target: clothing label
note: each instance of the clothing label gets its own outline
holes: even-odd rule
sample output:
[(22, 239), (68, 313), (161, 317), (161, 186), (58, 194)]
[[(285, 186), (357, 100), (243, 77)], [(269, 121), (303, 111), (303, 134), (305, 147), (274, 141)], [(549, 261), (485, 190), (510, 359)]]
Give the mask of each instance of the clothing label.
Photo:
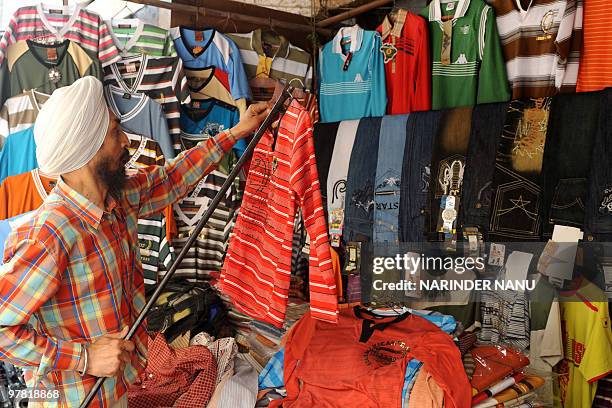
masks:
[(453, 2), (446, 4), (446, 10), (449, 11), (453, 10), (455, 7), (455, 3), (451, 3)]
[(551, 261), (543, 273), (547, 276), (565, 280), (572, 280), (578, 247), (578, 241), (582, 239), (584, 235), (580, 229), (573, 227), (555, 225), (553, 230), (552, 239), (557, 244), (554, 252), (551, 256)]
[(118, 26), (117, 27), (121, 29), (128, 29), (133, 27), (129, 24), (118, 24)]
[(131, 99), (131, 94), (129, 93), (124, 93), (122, 96), (122, 98), (127, 100)]
[(505, 245), (500, 244), (492, 243), (490, 247), (490, 251), (489, 255), (488, 264), (492, 266), (500, 266), (504, 265), (505, 255)]
[(47, 51), (47, 60), (50, 62), (56, 62), (58, 58), (57, 49), (55, 48), (48, 48)]
[(193, 54), (198, 54), (202, 52), (203, 51), (203, 47), (197, 46), (195, 48), (194, 46), (192, 50)]
[(55, 9), (49, 9), (49, 14), (56, 14), (63, 15), (63, 10)]
[(451, 65), (451, 54), (452, 32), (452, 20), (442, 22), (443, 34), (442, 38), (441, 57), (441, 65)]
[(198, 42), (203, 42), (204, 40), (204, 32), (202, 31), (195, 31), (194, 35), (195, 37), (195, 41)]
[(445, 233), (455, 233), (455, 223), (457, 218), (457, 214), (458, 198), (450, 195), (446, 195), (441, 198), (440, 206), (441, 210), (439, 216), (437, 225), (438, 227), (438, 232)]
[(332, 238), (332, 246), (336, 247), (340, 247), (340, 238), (342, 234), (344, 218), (344, 208), (339, 208), (331, 211), (329, 214), (330, 223), (329, 221), (330, 234)]
[(506, 265), (505, 279), (511, 281), (522, 281), (526, 279), (531, 261), (533, 257), (533, 254), (519, 251), (513, 251), (509, 256)]
[(126, 64), (126, 72), (129, 73), (133, 73), (137, 72), (136, 64), (134, 63), (128, 63), (130, 64)]
[(346, 265), (344, 270), (345, 274), (350, 275), (360, 275), (361, 250), (361, 242), (349, 242), (347, 245), (347, 258)]
[(603, 267), (605, 282), (605, 291), (609, 299), (612, 299), (612, 266), (605, 266)]

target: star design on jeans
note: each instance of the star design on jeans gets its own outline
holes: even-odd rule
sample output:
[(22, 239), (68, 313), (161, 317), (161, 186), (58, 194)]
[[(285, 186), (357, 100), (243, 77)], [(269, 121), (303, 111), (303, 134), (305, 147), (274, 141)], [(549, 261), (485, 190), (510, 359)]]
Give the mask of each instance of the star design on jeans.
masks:
[(510, 208), (502, 209), (498, 211), (498, 215), (503, 215), (508, 213), (516, 209), (522, 210), (529, 218), (535, 220), (537, 217), (537, 213), (528, 210), (526, 207), (532, 201), (524, 200), (521, 194), (518, 199), (508, 199), (514, 205)]
[(522, 196), (522, 195), (517, 199), (510, 199), (510, 200), (515, 206), (515, 208), (519, 208), (525, 210), (526, 210), (526, 207), (531, 201), (524, 200)]

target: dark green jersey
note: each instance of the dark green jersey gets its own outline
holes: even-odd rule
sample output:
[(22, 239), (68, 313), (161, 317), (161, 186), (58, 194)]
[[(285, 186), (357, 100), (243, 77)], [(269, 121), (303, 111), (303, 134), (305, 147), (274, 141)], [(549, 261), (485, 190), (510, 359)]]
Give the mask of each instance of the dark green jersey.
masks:
[(0, 104), (3, 104), (6, 99), (32, 89), (48, 94), (61, 87), (70, 85), (80, 78), (90, 75), (102, 80), (102, 73), (100, 62), (89, 55), (77, 43), (67, 40), (57, 44), (49, 45), (36, 43), (30, 40), (24, 40), (11, 45), (7, 51), (7, 57), (2, 63), (0, 75)]
[[(461, 0), (442, 3), (438, 0), (433, 0), (420, 14), (429, 21), (430, 43), (432, 59), (432, 109), (441, 109), (495, 102), (507, 101), (510, 97), (507, 75), (493, 9), (480, 0)], [(450, 41), (450, 57), (447, 64), (443, 63), (443, 41)], [(452, 22), (452, 36), (445, 38), (443, 25), (447, 21)], [(445, 19), (450, 16), (450, 20)]]

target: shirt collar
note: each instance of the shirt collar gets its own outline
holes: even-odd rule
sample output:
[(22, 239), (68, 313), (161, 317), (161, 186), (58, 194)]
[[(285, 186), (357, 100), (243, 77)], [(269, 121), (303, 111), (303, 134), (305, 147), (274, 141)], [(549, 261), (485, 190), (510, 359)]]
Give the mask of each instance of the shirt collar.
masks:
[[(259, 55), (267, 56), (263, 50), (262, 29), (257, 29), (252, 32), (251, 41), (251, 48)], [(279, 36), (275, 37), (280, 41), (279, 47), (275, 54), (271, 57), (273, 58), (277, 57), (288, 58), (289, 50), (289, 41), (283, 36)]]
[(384, 19), (382, 23), (382, 29), (381, 34), (383, 40), (387, 38), (390, 34), (395, 37), (401, 37), (407, 14), (407, 10), (399, 9), (397, 12), (394, 25), (387, 15)]
[(346, 37), (350, 37), (351, 42), (349, 52), (353, 53), (359, 51), (362, 42), (363, 36), (363, 29), (359, 25), (355, 25), (351, 27), (342, 27), (335, 36), (333, 40), (333, 52), (336, 53), (343, 54), (341, 44), (342, 38)]
[[(73, 210), (75, 214), (87, 224), (93, 228), (98, 229), (100, 222), (105, 211), (91, 201), (68, 185), (60, 176), (58, 179), (57, 187), (60, 195), (64, 198), (69, 207)], [(112, 211), (117, 207), (117, 202), (109, 193), (107, 200), (108, 213)]]
[[(432, 21), (442, 22), (441, 4), (441, 0), (433, 0), (429, 6), (429, 21), (434, 22)], [(455, 13), (452, 19), (453, 21), (459, 18), (464, 17), (468, 9), (470, 4), (470, 0), (459, 0), (459, 1), (455, 10)]]

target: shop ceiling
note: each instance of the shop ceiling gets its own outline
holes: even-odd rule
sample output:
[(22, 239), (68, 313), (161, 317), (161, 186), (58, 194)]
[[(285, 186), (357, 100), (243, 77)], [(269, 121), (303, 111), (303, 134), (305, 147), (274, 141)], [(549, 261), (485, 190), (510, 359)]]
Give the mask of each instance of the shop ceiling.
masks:
[(313, 0), (312, 10), (316, 16), (314, 19), (303, 15), (276, 10), (238, 1), (222, 0), (175, 0), (171, 3), (158, 0), (132, 0), (133, 3), (156, 6), (172, 10), (172, 26), (181, 25), (196, 27), (212, 27), (224, 32), (247, 32), (257, 28), (267, 28), (287, 37), (292, 43), (306, 49), (312, 49), (313, 39), (312, 34), (315, 30), (319, 41), (324, 42), (330, 39), (341, 22), (380, 7), (392, 5), (397, 1), (389, 0), (360, 1), (340, 0)]

